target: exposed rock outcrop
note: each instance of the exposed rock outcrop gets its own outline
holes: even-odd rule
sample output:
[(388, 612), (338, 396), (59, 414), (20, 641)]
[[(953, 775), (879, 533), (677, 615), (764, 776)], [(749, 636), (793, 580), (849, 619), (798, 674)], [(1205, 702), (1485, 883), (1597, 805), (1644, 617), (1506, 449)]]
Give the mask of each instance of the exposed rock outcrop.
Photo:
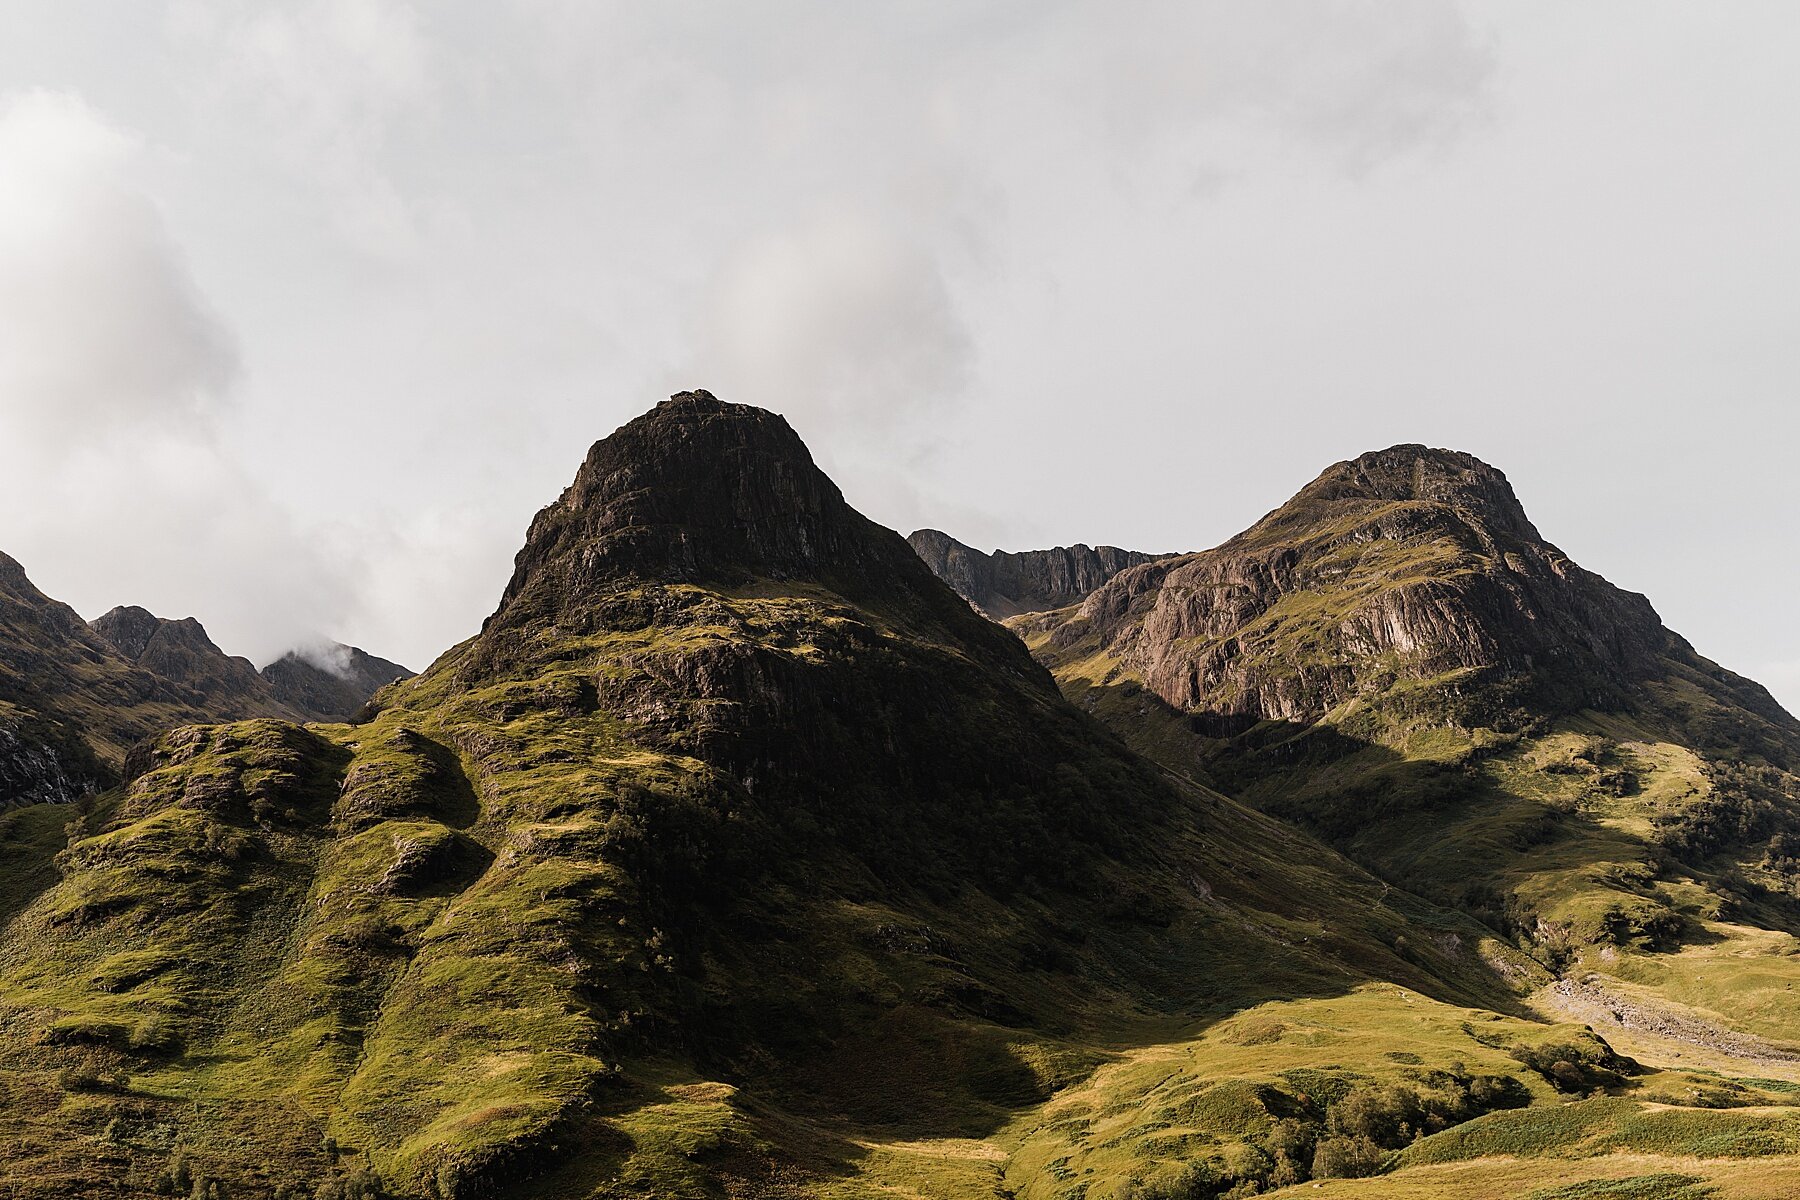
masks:
[(1082, 544), (1023, 552), (994, 551), (986, 555), (936, 529), (917, 529), (906, 540), (934, 572), (976, 608), (999, 621), (1026, 613), (1048, 611), (1077, 603), (1125, 569), (1169, 556), (1132, 551), (1104, 545), (1092, 547)]
[(993, 629), (939, 583), (903, 539), (852, 510), (784, 419), (761, 409), (721, 402), (705, 391), (681, 392), (594, 445), (570, 487), (534, 519), (498, 609), (485, 623), (472, 660), (497, 665), (548, 626), (563, 635), (619, 620), (620, 579), (746, 587), (760, 580), (805, 580), (851, 602), (866, 602), (946, 624), (985, 646), (995, 659), (1048, 685), (1048, 679), (1012, 639)]
[[(1467, 454), (1406, 444), (1333, 466), (1283, 507), (1216, 549), (1123, 570), (1072, 613), (1042, 618), (1031, 627), (1048, 635), (1049, 656), (1104, 650), (1172, 706), (1223, 719), (1313, 721), (1353, 697), (1462, 670), (1531, 679), (1566, 707), (1604, 706), (1624, 696), (1672, 654), (1701, 663), (1684, 641), (1664, 628), (1649, 602), (1581, 568), (1537, 533), (1501, 472)], [(1780, 711), (1766, 691), (1704, 664), (1766, 714)]]

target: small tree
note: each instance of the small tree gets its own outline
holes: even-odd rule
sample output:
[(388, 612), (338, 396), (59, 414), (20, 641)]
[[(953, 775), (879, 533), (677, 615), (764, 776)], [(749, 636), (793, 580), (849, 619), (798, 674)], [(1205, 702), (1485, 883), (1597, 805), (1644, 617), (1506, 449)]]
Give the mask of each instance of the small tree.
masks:
[(1364, 1136), (1340, 1136), (1320, 1140), (1312, 1164), (1312, 1175), (1316, 1178), (1353, 1178), (1366, 1176), (1377, 1172), (1384, 1160), (1384, 1153), (1372, 1140)]

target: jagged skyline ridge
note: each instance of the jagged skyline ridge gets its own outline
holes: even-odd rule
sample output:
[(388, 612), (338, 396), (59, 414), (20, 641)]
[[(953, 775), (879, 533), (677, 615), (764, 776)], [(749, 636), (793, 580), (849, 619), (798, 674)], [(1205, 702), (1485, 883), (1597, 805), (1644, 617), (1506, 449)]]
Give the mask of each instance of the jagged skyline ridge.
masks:
[(1783, 541), (1794, 503), (1781, 456), (1793, 382), (1792, 262), (1791, 14), (1784, 9), (1463, 6), (1171, 6), (1124, 25), (1094, 7), (916, 9), (875, 20), (800, 8), (787, 23), (668, 10), (605, 29), (582, 17), (347, 0), (222, 17), (152, 4), (104, 25), (19, 0), (0, 59), (7, 179), (0, 207), (9, 327), (48, 333), (0, 345), (7, 492), (0, 543), (89, 617), (122, 602), (200, 618), (228, 650), (263, 659), (311, 632), (420, 662), (473, 630), (533, 508), (590, 441), (654, 396), (694, 385), (786, 412), (861, 508), (892, 528), (940, 527), (985, 550), (1083, 542), (1195, 550), (1247, 525), (1327, 462), (1400, 440), (1460, 447), (1508, 470), (1575, 557), (1658, 602), (1710, 654), (1779, 688), (1800, 655), (1778, 600), (1795, 586)]

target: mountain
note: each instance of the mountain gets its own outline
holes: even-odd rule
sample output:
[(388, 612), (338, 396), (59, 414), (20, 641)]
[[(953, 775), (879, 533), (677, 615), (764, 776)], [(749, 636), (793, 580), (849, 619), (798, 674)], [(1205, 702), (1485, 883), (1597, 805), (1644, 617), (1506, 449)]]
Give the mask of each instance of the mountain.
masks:
[(17, 803), (70, 802), (117, 781), (133, 744), (178, 725), (268, 716), (294, 720), (348, 720), (379, 687), (409, 673), (403, 668), (350, 647), (327, 647), (330, 672), (291, 655), (259, 673), (247, 659), (224, 654), (196, 619), (166, 620), (136, 606), (117, 607), (88, 624), (74, 610), (39, 592), (16, 561), (0, 553), (0, 808)]
[(139, 606), (116, 607), (92, 622), (90, 627), (121, 656), (167, 683), (187, 691), (191, 704), (212, 714), (212, 719), (219, 720), (261, 715), (303, 720), (312, 716), (304, 706), (288, 704), (274, 692), (248, 659), (226, 655), (210, 638), (203, 626), (193, 617), (176, 620), (160, 618)]
[(1046, 611), (1077, 603), (1122, 570), (1163, 557), (1109, 546), (1090, 547), (1084, 544), (1025, 552), (994, 551), (986, 556), (937, 529), (919, 529), (906, 539), (934, 573), (979, 610), (999, 620), (1030, 612)]
[(290, 651), (263, 668), (260, 674), (280, 701), (321, 721), (351, 721), (380, 688), (415, 674), (399, 664), (375, 656), (355, 647), (333, 642), (304, 652)]
[[(363, 725), (238, 724), (170, 732), (55, 856), (58, 872), (0, 932), (0, 1176), (17, 1196), (221, 1190), (223, 1195), (564, 1196), (1208, 1196), (1378, 1169), (1390, 1151), (1586, 1094), (1595, 1131), (1614, 1128), (1621, 1088), (1666, 1099), (1698, 1077), (1638, 1072), (1580, 1026), (1528, 1020), (1515, 997), (1545, 975), (1470, 919), (1382, 883), (1310, 837), (1140, 758), (1065, 700), (1021, 644), (937, 580), (902, 538), (855, 513), (779, 416), (684, 392), (594, 445), (568, 490), (534, 519), (503, 598), (478, 635), (380, 696)], [(1733, 1129), (1778, 1138), (1780, 1093), (1731, 1084), (1769, 1112), (1643, 1126), (1671, 1147)]]
[(1127, 569), (1074, 608), (1013, 623), (1071, 696), (1149, 754), (1321, 835), (1384, 878), (1476, 915), (1562, 976), (1538, 1001), (1549, 1009), (1593, 1021), (1623, 1046), (1691, 1061), (1737, 1047), (1756, 1061), (1795, 1061), (1800, 968), (1788, 953), (1800, 923), (1800, 726), (1763, 688), (1710, 662), (1663, 625), (1649, 602), (1579, 567), (1536, 531), (1502, 473), (1469, 455), (1408, 444), (1334, 465), (1283, 506), (1219, 548)]
[[(16, 561), (0, 553), (0, 804), (42, 801), (68, 801), (116, 779), (127, 750), (139, 740), (179, 724), (245, 715), (249, 712), (137, 665), (70, 608), (40, 593)], [(201, 644), (217, 653), (195, 624), (157, 642), (152, 658), (182, 658)], [(115, 631), (128, 621), (110, 613)]]
[[(1377, 878), (1308, 834), (1139, 756), (1064, 696), (1023, 645), (937, 579), (904, 539), (855, 513), (782, 418), (695, 392), (677, 395), (593, 446), (568, 489), (533, 520), (500, 603), (478, 635), (377, 697), (359, 725), (254, 721), (176, 729), (133, 757), (129, 777), (64, 826), (65, 805), (28, 805), (0, 822), (0, 1190), (7, 1195), (305, 1197), (885, 1197), (1168, 1200), (1262, 1193), (1690, 1199), (1749, 1181), (1774, 1196), (1800, 1183), (1794, 1065), (1769, 1053), (1753, 1075), (1631, 1061), (1577, 1020), (1548, 1020), (1521, 999), (1552, 976), (1478, 920)], [(1189, 750), (1213, 745), (1170, 708)]]
[(140, 607), (118, 607), (92, 622), (92, 628), (126, 658), (163, 679), (194, 691), (196, 703), (210, 708), (222, 720), (257, 715), (303, 720), (350, 721), (379, 688), (414, 674), (405, 667), (345, 644), (328, 642), (306, 651), (290, 651), (258, 671), (248, 659), (224, 655), (194, 618), (174, 620), (157, 617)]

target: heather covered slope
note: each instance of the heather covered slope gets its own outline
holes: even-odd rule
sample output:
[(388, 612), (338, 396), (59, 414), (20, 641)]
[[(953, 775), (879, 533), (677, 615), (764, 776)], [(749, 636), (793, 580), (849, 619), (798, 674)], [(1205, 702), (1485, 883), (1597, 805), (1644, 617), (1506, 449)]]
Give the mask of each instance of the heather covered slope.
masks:
[(1758, 686), (1709, 662), (1661, 624), (1649, 602), (1585, 571), (1540, 537), (1500, 472), (1466, 455), (1405, 445), (1339, 464), (1244, 534), (1214, 550), (1127, 570), (1078, 606), (1015, 624), (1069, 695), (1174, 769), (1200, 772), (1237, 796), (1322, 834), (1383, 877), (1475, 914), (1567, 978), (1542, 1001), (1663, 1059), (1791, 1062), (1800, 1027), (1793, 935), (1800, 932), (1800, 726)]
[[(1309, 838), (1143, 762), (1066, 702), (1020, 644), (939, 583), (900, 538), (854, 513), (780, 418), (695, 394), (680, 395), (596, 445), (570, 489), (535, 520), (502, 603), (479, 635), (384, 696), (366, 724), (304, 728), (272, 721), (173, 732), (71, 837), (59, 874), (0, 935), (0, 1138), (18, 1150), (0, 1168), (19, 1195), (109, 1195), (219, 1181), (231, 1196), (374, 1186), (403, 1196), (1071, 1195), (1072, 1180), (1120, 1197), (1159, 1178), (1205, 1195), (1340, 1168), (1365, 1170), (1422, 1133), (1574, 1090), (1649, 1087), (1587, 1033), (1504, 1015), (1534, 969), (1462, 918), (1386, 887)], [(1354, 1116), (1390, 1101), (1414, 1106), (1403, 1123)]]

